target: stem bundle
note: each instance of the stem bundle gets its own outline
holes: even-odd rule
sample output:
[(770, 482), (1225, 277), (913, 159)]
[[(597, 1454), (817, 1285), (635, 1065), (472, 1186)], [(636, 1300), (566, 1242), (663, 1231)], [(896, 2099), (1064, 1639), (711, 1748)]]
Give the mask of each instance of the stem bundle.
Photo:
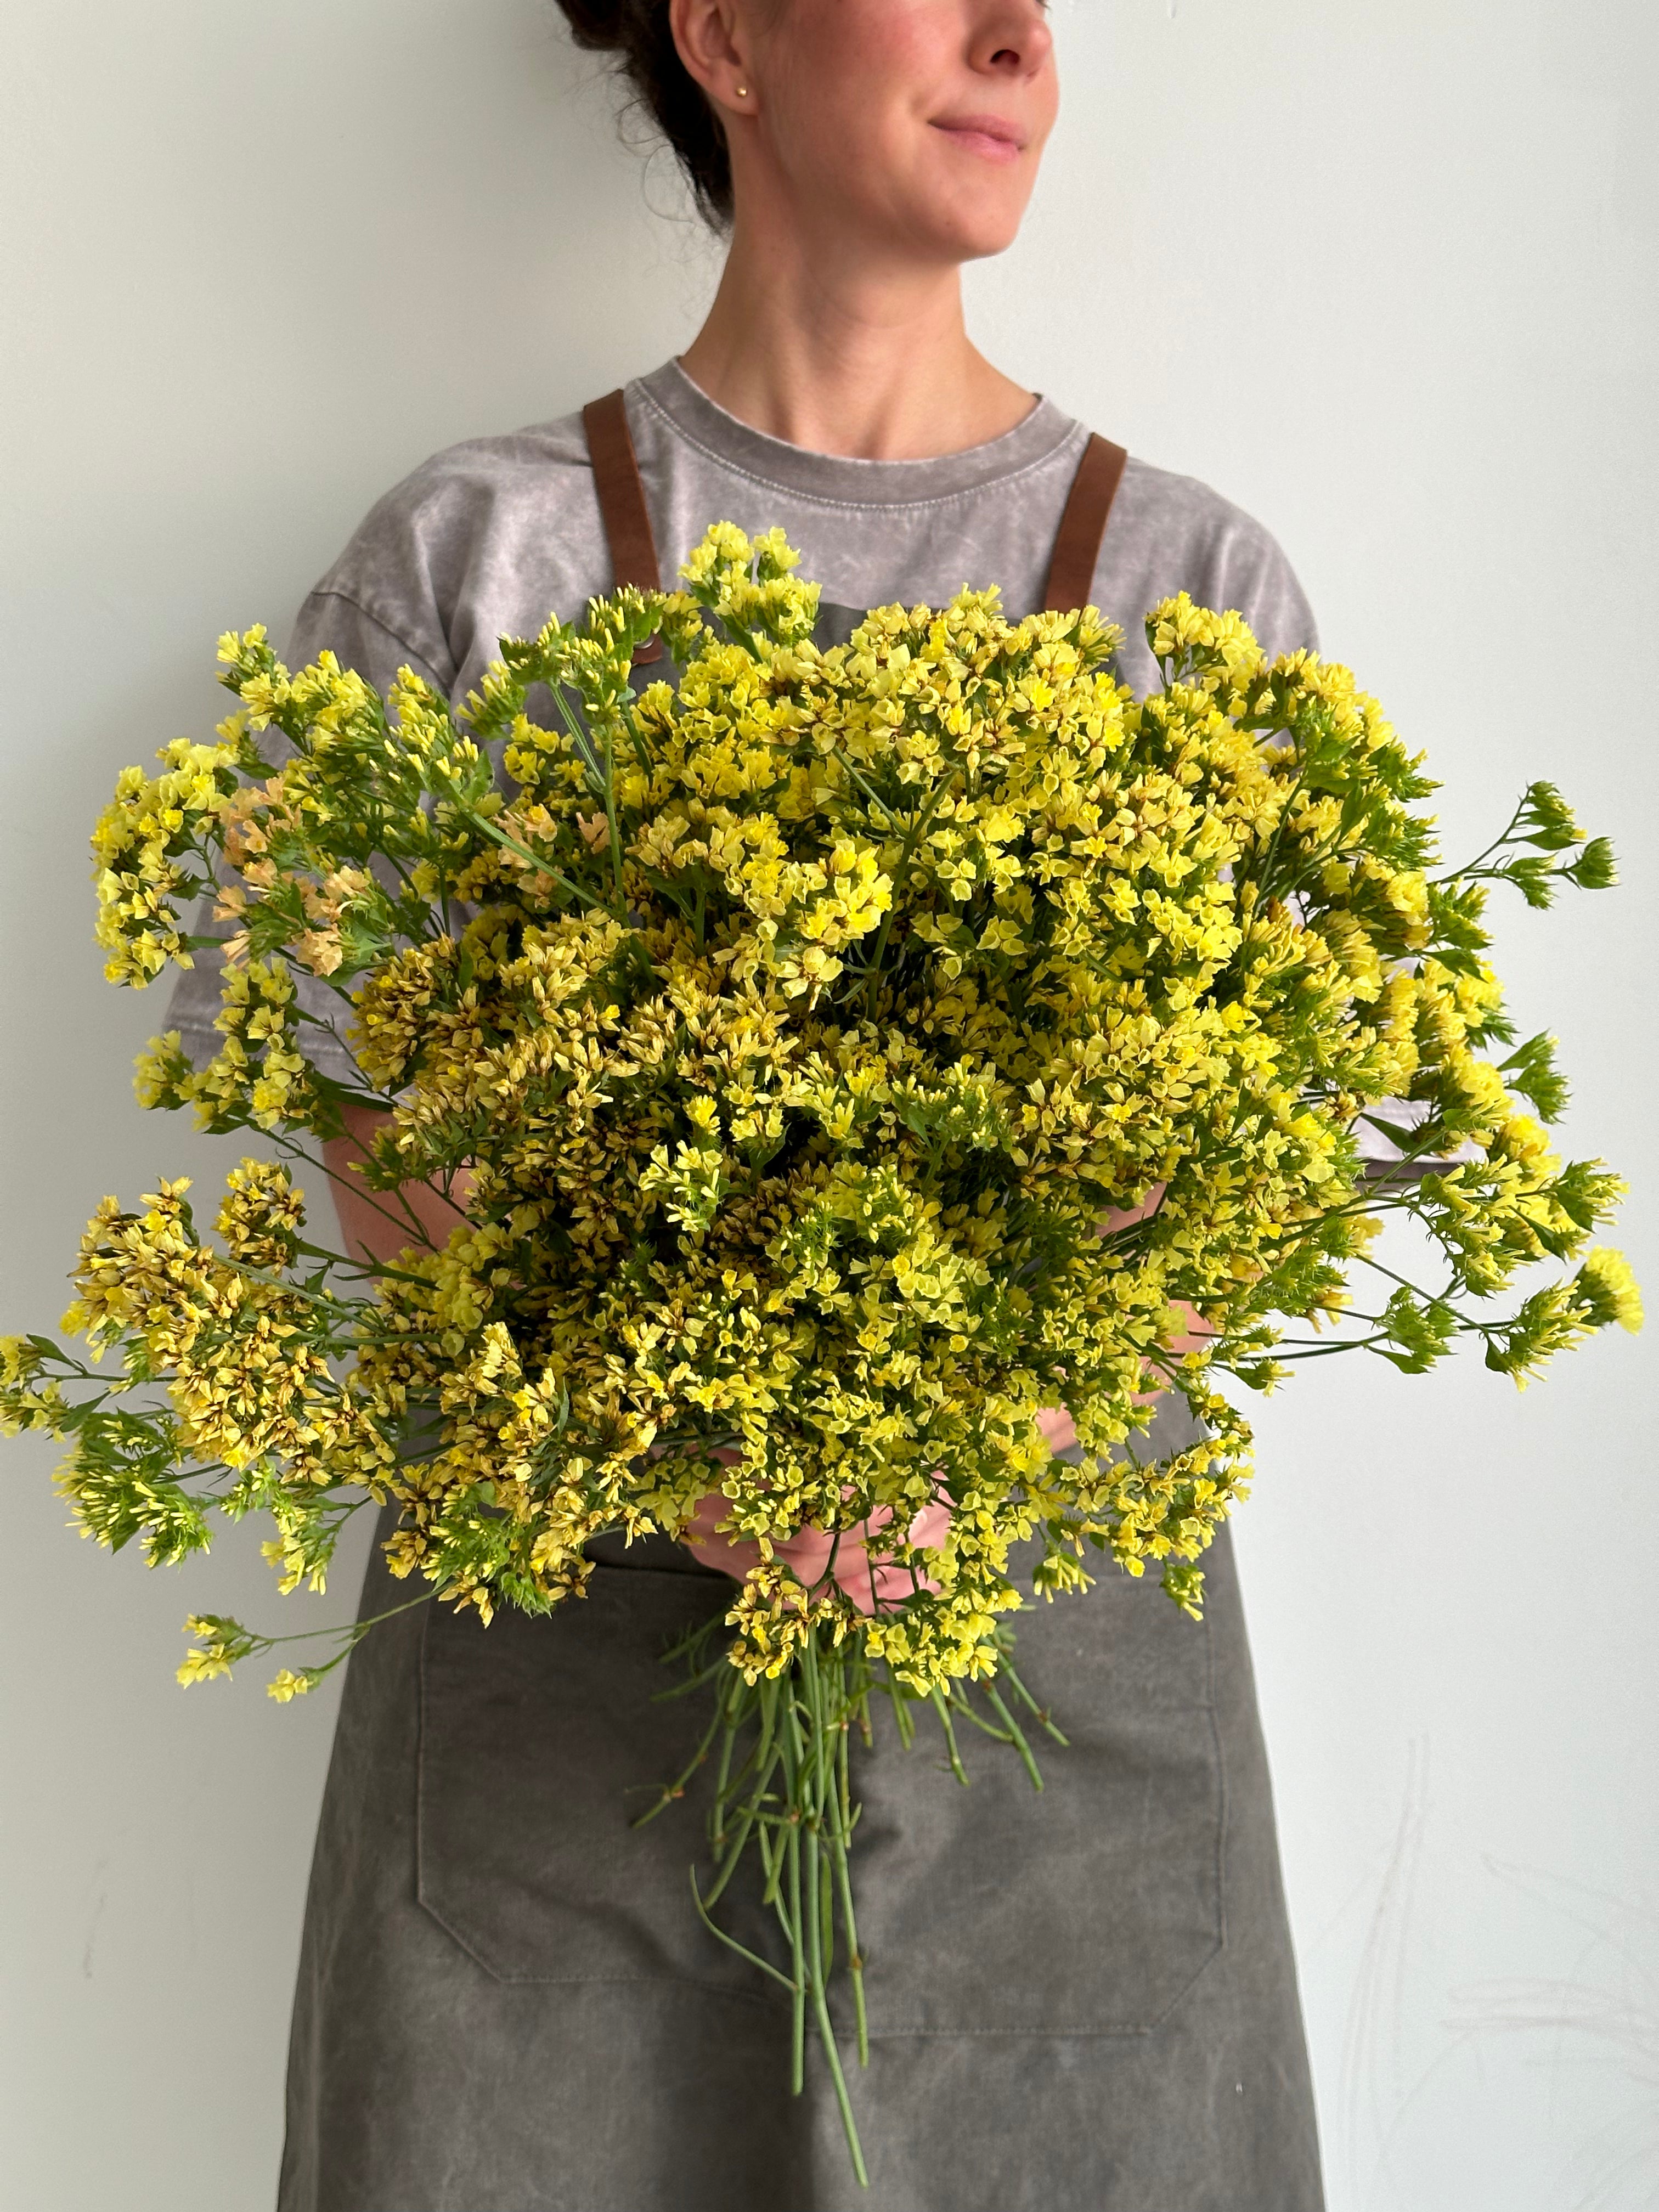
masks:
[[(690, 1679), (667, 1696), (714, 1683), (715, 1709), (689, 1763), (635, 1825), (642, 1825), (684, 1795), (696, 1773), (714, 1758), (714, 1792), (707, 1825), (713, 1865), (706, 1893), (694, 1865), (690, 1876), (696, 1907), (708, 1932), (788, 1992), (791, 2004), (791, 2088), (802, 2093), (809, 2015), (830, 2075), (851, 2159), (861, 2186), (868, 2178), (830, 2003), (830, 1982), (839, 1963), (850, 1984), (858, 2063), (868, 2064), (869, 2037), (863, 1957), (857, 1930), (850, 1853), (860, 1809), (853, 1790), (851, 1740), (855, 1729), (866, 1747), (873, 1745), (872, 1693), (890, 1698), (901, 1747), (915, 1744), (914, 1706), (929, 1704), (940, 1721), (949, 1766), (960, 1785), (970, 1781), (957, 1746), (955, 1723), (961, 1718), (1018, 1753), (1036, 1790), (1044, 1786), (1030, 1742), (997, 1686), (1003, 1685), (1054, 1741), (1067, 1741), (1012, 1670), (1011, 1632), (1000, 1632), (998, 1674), (980, 1686), (991, 1713), (981, 1711), (970, 1686), (960, 1681), (922, 1693), (908, 1688), (868, 1652), (863, 1635), (815, 1626), (780, 1675), (749, 1682), (717, 1647), (720, 1624), (713, 1622), (672, 1647), (666, 1658), (688, 1662)], [(763, 1905), (775, 1914), (787, 1948), (787, 1972), (717, 1923), (714, 1910), (750, 1854), (759, 1862)]]

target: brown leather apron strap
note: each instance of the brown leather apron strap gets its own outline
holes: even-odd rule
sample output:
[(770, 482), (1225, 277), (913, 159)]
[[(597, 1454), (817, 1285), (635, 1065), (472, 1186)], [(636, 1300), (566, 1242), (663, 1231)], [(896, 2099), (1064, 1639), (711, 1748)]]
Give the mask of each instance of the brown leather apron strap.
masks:
[[(661, 589), (659, 565), (622, 389), (585, 406), (583, 418), (592, 465), (596, 491), (610, 548), (616, 584), (653, 592)], [(653, 638), (635, 649), (635, 663), (654, 660), (661, 656), (661, 641)]]
[(1125, 449), (1096, 434), (1091, 434), (1079, 465), (1060, 524), (1045, 588), (1044, 610), (1069, 612), (1090, 603), (1096, 567), (1109, 513), (1127, 458)]
[[(583, 418), (616, 583), (653, 591), (661, 589), (659, 564), (621, 389), (585, 407)], [(1059, 526), (1045, 588), (1044, 609), (1068, 612), (1088, 603), (1104, 531), (1127, 459), (1125, 449), (1092, 434), (1079, 463)], [(654, 660), (661, 654), (660, 641), (653, 639), (635, 650), (635, 661)]]

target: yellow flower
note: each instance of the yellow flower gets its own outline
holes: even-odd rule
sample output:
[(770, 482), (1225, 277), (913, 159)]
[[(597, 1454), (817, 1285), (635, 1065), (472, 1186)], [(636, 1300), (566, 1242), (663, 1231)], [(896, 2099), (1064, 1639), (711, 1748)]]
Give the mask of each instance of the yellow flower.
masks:
[(1590, 1326), (1601, 1327), (1614, 1323), (1632, 1334), (1639, 1332), (1644, 1320), (1642, 1299), (1634, 1275), (1623, 1255), (1610, 1248), (1597, 1248), (1587, 1255), (1573, 1285)]

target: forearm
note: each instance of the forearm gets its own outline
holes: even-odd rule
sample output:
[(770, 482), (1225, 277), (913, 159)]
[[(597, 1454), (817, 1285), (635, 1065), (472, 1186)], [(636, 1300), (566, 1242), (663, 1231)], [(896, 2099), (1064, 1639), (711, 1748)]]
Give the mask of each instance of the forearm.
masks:
[(383, 1111), (349, 1103), (343, 1110), (347, 1133), (323, 1148), (344, 1250), (355, 1259), (366, 1255), (374, 1261), (388, 1263), (406, 1248), (423, 1242), (441, 1249), (462, 1218), (465, 1189), (459, 1176), (448, 1194), (434, 1184), (410, 1182), (385, 1192), (371, 1188), (357, 1169), (387, 1118)]

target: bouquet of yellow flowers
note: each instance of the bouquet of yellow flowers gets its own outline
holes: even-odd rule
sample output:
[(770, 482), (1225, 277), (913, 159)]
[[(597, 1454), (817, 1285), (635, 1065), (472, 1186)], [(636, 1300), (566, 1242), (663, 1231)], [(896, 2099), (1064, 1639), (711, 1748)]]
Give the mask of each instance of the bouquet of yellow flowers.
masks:
[[(407, 670), (386, 700), (328, 656), (290, 675), (256, 629), (221, 644), (238, 708), (211, 744), (170, 744), (158, 777), (127, 770), (94, 837), (108, 974), (138, 987), (199, 948), (184, 909), (210, 888), (228, 931), (218, 1053), (199, 1068), (163, 1036), (140, 1060), (140, 1098), (268, 1141), (231, 1175), (210, 1238), (175, 1182), (130, 1211), (108, 1199), (86, 1231), (65, 1326), (94, 1364), (39, 1335), (0, 1342), (0, 1413), (69, 1440), (60, 1482), (85, 1530), (169, 1562), (208, 1546), (210, 1512), (270, 1514), (283, 1589), (322, 1585), (343, 1522), (366, 1503), (397, 1502), (389, 1563), (458, 1606), (544, 1612), (583, 1591), (590, 1540), (609, 1530), (727, 1542), (741, 1573), (726, 1621), (682, 1656), (718, 1694), (688, 1765), (717, 1771), (705, 1918), (750, 1861), (784, 1930), (793, 2009), (795, 2082), (815, 2023), (858, 2151), (826, 1987), (842, 1958), (863, 2046), (848, 1738), (888, 1698), (903, 1736), (919, 1711), (999, 1736), (1029, 1765), (1065, 1683), (1027, 1689), (1012, 1666), (1011, 1546), (1037, 1540), (1036, 1595), (1080, 1587), (1096, 1555), (1200, 1607), (1201, 1553), (1244, 1486), (1249, 1428), (1217, 1376), (1267, 1389), (1294, 1358), (1362, 1346), (1414, 1373), (1466, 1336), (1517, 1380), (1594, 1328), (1640, 1318), (1625, 1261), (1587, 1243), (1622, 1188), (1597, 1162), (1562, 1164), (1541, 1128), (1565, 1101), (1547, 1037), (1517, 1042), (1485, 953), (1487, 886), (1610, 883), (1612, 854), (1540, 783), (1477, 861), (1438, 869), (1420, 767), (1346, 670), (1302, 653), (1269, 663), (1237, 617), (1170, 599), (1146, 620), (1164, 688), (1139, 704), (1113, 676), (1114, 632), (1091, 611), (1006, 620), (992, 592), (870, 614), (844, 647), (812, 643), (817, 597), (781, 538), (715, 526), (670, 595), (624, 590), (501, 653), (459, 712)], [(291, 1171), (355, 1105), (384, 1109), (362, 1181), (408, 1242), (386, 1265), (314, 1243)], [(204, 1679), (281, 1640), (202, 1615), (183, 1678)], [(1177, 1391), (1202, 1423), (1200, 1441), (1159, 1462), (1146, 1437), (1158, 1391)], [(1372, 1249), (1390, 1212), (1413, 1218), (1438, 1277), (1409, 1281)], [(324, 1030), (350, 1036), (361, 1085), (322, 1072), (307, 1049)], [(635, 690), (635, 649), (660, 634), (679, 674)], [(434, 1241), (406, 1194), (424, 1182), (449, 1198), (453, 1228)], [(1493, 1310), (1520, 1271), (1543, 1259), (1571, 1271)], [(1039, 1415), (1067, 1408), (1081, 1450), (1052, 1454)], [(278, 1698), (307, 1690), (362, 1632), (323, 1662), (276, 1675)], [(1208, 1334), (1179, 1352), (1184, 1308)]]

